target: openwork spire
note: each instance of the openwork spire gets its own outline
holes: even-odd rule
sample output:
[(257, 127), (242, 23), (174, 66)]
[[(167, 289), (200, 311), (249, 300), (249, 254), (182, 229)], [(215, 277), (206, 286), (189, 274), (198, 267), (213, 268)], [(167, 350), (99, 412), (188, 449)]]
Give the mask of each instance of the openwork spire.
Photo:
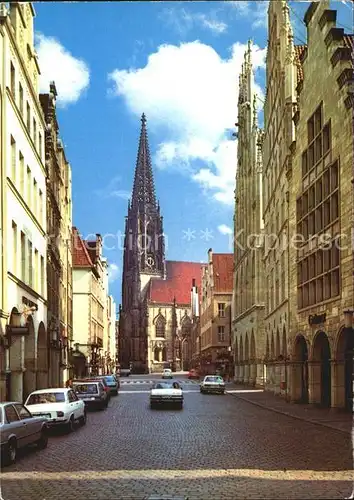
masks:
[(141, 119), (141, 129), (138, 152), (134, 181), (132, 199), (132, 208), (138, 208), (141, 213), (152, 207), (156, 208), (156, 201), (154, 184), (150, 153), (149, 149), (146, 124), (146, 117), (143, 112)]

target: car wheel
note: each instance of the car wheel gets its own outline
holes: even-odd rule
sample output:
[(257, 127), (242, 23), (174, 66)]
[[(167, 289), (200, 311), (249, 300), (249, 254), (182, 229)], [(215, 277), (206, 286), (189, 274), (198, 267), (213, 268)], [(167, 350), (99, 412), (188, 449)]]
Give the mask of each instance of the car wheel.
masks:
[(48, 443), (48, 435), (46, 431), (44, 430), (42, 430), (41, 436), (39, 440), (37, 442), (37, 447), (40, 449), (44, 449), (47, 447)]
[(67, 424), (67, 432), (70, 433), (74, 431), (75, 429), (75, 423), (73, 414), (70, 418), (69, 422)]
[(80, 423), (83, 427), (85, 425), (87, 420), (87, 415), (85, 410), (84, 413), (82, 417), (80, 417)]
[(13, 438), (8, 442), (6, 452), (5, 461), (7, 465), (10, 465), (15, 463), (16, 462), (17, 454), (17, 444), (15, 439)]
[(183, 402), (182, 402), (180, 403), (179, 403), (177, 408), (180, 410), (184, 409), (183, 408)]
[(154, 410), (156, 407), (154, 403), (150, 403), (150, 409)]

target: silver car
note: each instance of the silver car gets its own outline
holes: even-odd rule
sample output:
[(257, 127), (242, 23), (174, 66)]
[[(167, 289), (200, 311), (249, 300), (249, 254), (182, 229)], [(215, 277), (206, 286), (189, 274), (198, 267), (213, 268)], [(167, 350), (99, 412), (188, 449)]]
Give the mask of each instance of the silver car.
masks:
[(207, 375), (209, 376), (205, 376), (204, 380), (201, 382), (200, 387), (200, 392), (204, 394), (208, 393), (212, 393), (225, 394), (225, 383), (222, 377), (218, 375)]
[(32, 444), (37, 444), (38, 448), (43, 449), (47, 447), (48, 440), (47, 427), (47, 421), (45, 417), (33, 417), (31, 413), (20, 402), (2, 402), (0, 405), (0, 424), (1, 452), (4, 463), (8, 465), (15, 463), (17, 455), (17, 450)]

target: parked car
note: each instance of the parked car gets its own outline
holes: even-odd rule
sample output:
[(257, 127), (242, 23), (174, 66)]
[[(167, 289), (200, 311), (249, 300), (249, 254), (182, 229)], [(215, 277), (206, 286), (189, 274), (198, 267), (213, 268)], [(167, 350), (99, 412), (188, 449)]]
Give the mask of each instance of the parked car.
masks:
[(191, 369), (190, 371), (189, 369), (188, 375), (188, 379), (199, 379), (199, 374), (197, 370), (195, 369)]
[(171, 379), (173, 378), (173, 374), (171, 369), (165, 369), (163, 370), (162, 379)]
[(109, 403), (111, 396), (110, 390), (108, 385), (107, 382), (103, 376), (101, 376), (97, 375), (99, 376), (89, 377), (78, 380), (79, 382), (88, 381), (97, 381), (101, 382), (107, 395), (108, 400), (107, 404)]
[(34, 391), (30, 394), (25, 402), (25, 406), (31, 411), (32, 415), (46, 417), (48, 427), (54, 427), (61, 426), (66, 428), (67, 432), (71, 432), (75, 429), (75, 425), (78, 421), (82, 425), (86, 425), (86, 411), (84, 402), (80, 400), (71, 388), (51, 388)]
[(103, 376), (99, 376), (98, 379), (100, 380), (104, 379), (106, 382), (109, 389), (110, 394), (113, 395), (118, 395), (118, 390), (120, 386), (119, 379), (117, 380), (115, 376), (111, 375), (107, 375)]
[(102, 410), (107, 408), (109, 400), (108, 398), (108, 394), (105, 390), (103, 385), (101, 381), (89, 381), (83, 380), (81, 381), (73, 381), (73, 389), (80, 400), (89, 408), (97, 408)]
[(22, 404), (18, 402), (4, 402), (0, 404), (0, 428), (1, 450), (2, 460), (4, 464), (9, 465), (16, 462), (17, 454), (17, 450), (32, 444), (36, 444), (39, 449), (43, 449), (47, 447), (48, 440), (47, 425), (47, 419), (43, 417), (39, 417), (33, 416), (29, 410)]
[(129, 377), (131, 374), (131, 369), (129, 368), (121, 368), (120, 371), (120, 376), (122, 377), (124, 376)]
[(225, 383), (222, 377), (218, 375), (206, 375), (200, 385), (200, 392), (205, 394), (206, 393), (212, 393), (225, 394)]
[(182, 410), (183, 406), (183, 392), (181, 386), (176, 382), (166, 381), (158, 382), (153, 385), (150, 391), (150, 408), (153, 409), (159, 406), (164, 405), (175, 405)]

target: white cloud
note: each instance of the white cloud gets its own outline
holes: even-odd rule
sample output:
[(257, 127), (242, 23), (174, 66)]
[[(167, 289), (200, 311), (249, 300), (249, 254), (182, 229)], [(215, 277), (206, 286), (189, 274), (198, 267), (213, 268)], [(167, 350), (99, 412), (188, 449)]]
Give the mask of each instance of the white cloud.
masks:
[[(138, 117), (144, 111), (147, 115), (149, 128), (158, 132), (163, 139), (158, 147), (155, 162), (159, 168), (177, 168), (187, 173), (217, 200), (227, 205), (233, 205), (237, 148), (237, 141), (233, 140), (231, 131), (237, 119), (238, 77), (246, 48), (246, 44), (236, 43), (231, 48), (229, 58), (222, 59), (213, 48), (198, 41), (176, 45), (162, 45), (150, 56), (144, 68), (124, 70), (117, 69), (108, 76), (113, 81), (115, 94), (124, 98), (130, 111)], [(265, 50), (254, 46), (254, 67), (264, 67), (265, 59)], [(261, 89), (257, 87), (260, 96), (262, 96)]]
[(114, 282), (115, 281), (119, 278), (120, 274), (120, 269), (118, 265), (114, 263), (110, 263), (108, 269), (108, 278), (110, 283)]
[(131, 196), (131, 195), (130, 191), (122, 189), (119, 188), (119, 184), (121, 183), (121, 177), (119, 176), (115, 176), (117, 177), (112, 178), (106, 187), (102, 189), (99, 189), (95, 190), (95, 194), (101, 197), (106, 198), (113, 197), (120, 198), (126, 200), (128, 200)]
[(82, 60), (74, 57), (69, 51), (64, 48), (58, 40), (52, 37), (47, 37), (40, 33), (36, 33), (35, 37), (36, 47), (36, 51), (38, 55), (40, 69), (41, 73), (40, 78), (40, 92), (46, 93), (49, 92), (49, 85), (51, 81), (55, 82), (56, 87), (58, 94), (58, 105), (65, 106), (69, 104), (74, 103), (80, 98), (84, 91), (88, 88), (90, 79), (90, 73), (87, 64)]
[(208, 14), (202, 13), (193, 13), (184, 8), (178, 7), (170, 7), (163, 10), (161, 17), (162, 20), (176, 30), (182, 36), (194, 29), (200, 28), (211, 31), (215, 35), (221, 34), (226, 32), (228, 27), (226, 23), (218, 19), (215, 10), (210, 10)]
[(224, 224), (222, 224), (218, 226), (218, 228), (219, 232), (224, 235), (231, 235), (233, 232), (232, 228)]

